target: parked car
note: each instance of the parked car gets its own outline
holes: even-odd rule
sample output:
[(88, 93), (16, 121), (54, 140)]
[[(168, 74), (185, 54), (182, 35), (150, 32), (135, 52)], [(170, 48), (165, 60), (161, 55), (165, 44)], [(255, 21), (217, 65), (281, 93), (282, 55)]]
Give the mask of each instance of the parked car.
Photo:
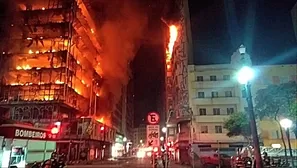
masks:
[(204, 156), (201, 156), (200, 158), (202, 166), (202, 167), (206, 168), (210, 168), (219, 166), (220, 164), (220, 167), (225, 168), (230, 168), (231, 166), (231, 157), (229, 155), (223, 154), (222, 154), (215, 153), (211, 154), (207, 156), (208, 155)]

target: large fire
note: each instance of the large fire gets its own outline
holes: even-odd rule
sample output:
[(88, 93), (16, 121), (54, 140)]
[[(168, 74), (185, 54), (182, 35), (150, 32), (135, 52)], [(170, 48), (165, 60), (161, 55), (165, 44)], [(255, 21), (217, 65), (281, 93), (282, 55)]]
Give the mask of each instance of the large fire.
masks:
[(171, 65), (170, 67), (170, 63), (171, 59), (174, 46), (176, 40), (178, 35), (178, 30), (176, 26), (174, 25), (170, 25), (169, 27), (169, 31), (170, 35), (169, 33), (170, 38), (169, 39), (168, 48), (166, 50), (166, 60), (167, 68), (170, 69)]

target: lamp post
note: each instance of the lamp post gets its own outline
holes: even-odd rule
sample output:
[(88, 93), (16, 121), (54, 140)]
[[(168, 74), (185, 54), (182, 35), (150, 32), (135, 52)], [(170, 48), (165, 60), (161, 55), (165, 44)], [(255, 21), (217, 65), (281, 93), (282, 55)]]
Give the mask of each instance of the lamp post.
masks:
[(126, 147), (127, 143), (125, 142), (127, 142), (127, 138), (125, 137), (123, 138), (124, 146), (124, 154), (126, 154)]
[(253, 69), (247, 66), (243, 66), (239, 71), (237, 75), (237, 79), (240, 84), (244, 84), (246, 93), (246, 98), (248, 106), (248, 112), (250, 120), (251, 131), (253, 139), (254, 151), (254, 153), (256, 161), (256, 168), (261, 168), (263, 167), (260, 149), (259, 140), (257, 131), (257, 127), (254, 113), (252, 97), (251, 90), (251, 85), (250, 81), (252, 80), (254, 76), (254, 72)]
[(292, 167), (294, 167), (294, 160), (292, 150), (290, 139), (290, 128), (292, 127), (293, 123), (290, 119), (285, 119), (287, 118), (280, 120), (280, 124), (282, 128), (283, 127), (285, 130), (288, 142), (289, 150), (292, 163)]

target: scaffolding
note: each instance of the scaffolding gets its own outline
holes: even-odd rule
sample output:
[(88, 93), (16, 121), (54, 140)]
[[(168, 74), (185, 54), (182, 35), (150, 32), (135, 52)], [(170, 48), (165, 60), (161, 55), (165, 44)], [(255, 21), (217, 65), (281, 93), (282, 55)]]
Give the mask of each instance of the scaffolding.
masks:
[[(10, 24), (10, 30), (9, 37), (2, 49), (1, 67), (4, 67), (1, 73), (1, 85), (0, 106), (8, 109), (7, 112), (11, 119), (15, 120), (52, 123), (55, 120), (60, 120), (67, 117), (69, 121), (79, 115), (96, 115), (97, 111), (96, 100), (99, 94), (103, 79), (100, 64), (101, 56), (100, 58), (101, 47), (95, 35), (95, 24), (93, 23), (87, 8), (81, 0), (40, 0), (36, 1), (26, 0), (16, 0), (17, 10), (16, 15)], [(2, 117), (8, 114), (1, 113)]]

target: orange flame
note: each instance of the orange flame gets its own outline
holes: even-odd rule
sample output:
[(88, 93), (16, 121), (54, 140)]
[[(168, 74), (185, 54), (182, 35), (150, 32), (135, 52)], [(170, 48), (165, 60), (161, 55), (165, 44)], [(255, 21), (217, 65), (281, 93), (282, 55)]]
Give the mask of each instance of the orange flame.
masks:
[[(175, 25), (171, 25), (170, 27), (169, 25), (170, 40), (169, 38), (168, 48), (166, 50), (166, 62), (167, 64), (170, 63), (171, 59), (174, 46), (176, 40), (178, 35), (178, 30), (176, 26)], [(169, 68), (171, 67), (169, 66), (168, 66)]]
[(97, 119), (98, 122), (103, 123), (104, 123), (104, 117), (99, 118), (101, 119)]

